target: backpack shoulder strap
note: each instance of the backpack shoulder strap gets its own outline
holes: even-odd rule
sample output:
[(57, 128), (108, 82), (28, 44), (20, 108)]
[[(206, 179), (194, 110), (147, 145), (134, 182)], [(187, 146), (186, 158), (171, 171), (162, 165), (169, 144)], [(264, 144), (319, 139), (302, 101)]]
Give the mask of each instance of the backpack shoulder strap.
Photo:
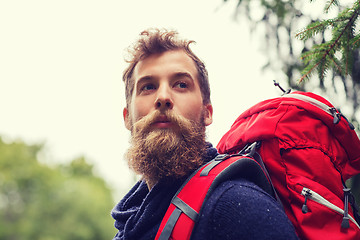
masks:
[(190, 239), (192, 231), (197, 220), (203, 204), (210, 195), (213, 190), (221, 183), (227, 180), (241, 177), (252, 181), (272, 196), (274, 195), (270, 182), (259, 163), (250, 156), (234, 155), (228, 155), (224, 154), (218, 156), (214, 159), (201, 167), (190, 176), (180, 188), (173, 198), (167, 211), (161, 223), (155, 239), (163, 240), (172, 239)]

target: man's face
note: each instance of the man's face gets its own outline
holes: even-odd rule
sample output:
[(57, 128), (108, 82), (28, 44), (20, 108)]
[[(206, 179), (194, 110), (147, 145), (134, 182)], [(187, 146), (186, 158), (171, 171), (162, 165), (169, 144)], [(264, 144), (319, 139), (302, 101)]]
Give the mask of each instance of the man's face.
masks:
[[(126, 127), (131, 131), (133, 124), (142, 118), (156, 111), (164, 112), (170, 111), (187, 119), (197, 122), (204, 121), (205, 126), (212, 124), (212, 106), (209, 104), (204, 106), (201, 92), (198, 80), (198, 73), (194, 62), (185, 52), (181, 50), (175, 51), (168, 51), (164, 53), (152, 55), (139, 62), (136, 66), (133, 73), (133, 77), (135, 84), (130, 105), (123, 111)], [(175, 125), (164, 116), (161, 116), (150, 126), (155, 129), (170, 129), (177, 130)]]
[(126, 127), (132, 132), (131, 145), (126, 155), (130, 167), (137, 173), (142, 175), (150, 188), (161, 179), (178, 179), (189, 174), (203, 164), (203, 156), (206, 148), (205, 139), (205, 126), (212, 123), (212, 108), (210, 104), (204, 106), (201, 92), (197, 77), (197, 69), (192, 59), (184, 51), (170, 51), (162, 54), (151, 55), (137, 64), (134, 70), (133, 77), (135, 82), (131, 102), (128, 107), (124, 109), (124, 116)]

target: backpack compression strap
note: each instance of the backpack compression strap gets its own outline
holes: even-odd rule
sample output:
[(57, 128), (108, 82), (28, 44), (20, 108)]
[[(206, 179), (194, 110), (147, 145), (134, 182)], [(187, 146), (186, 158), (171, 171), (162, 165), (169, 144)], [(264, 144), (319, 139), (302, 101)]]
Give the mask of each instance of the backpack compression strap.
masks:
[(249, 156), (231, 155), (219, 155), (214, 159), (201, 167), (190, 176), (180, 188), (173, 198), (167, 211), (161, 223), (155, 239), (163, 240), (172, 239), (190, 239), (192, 231), (197, 220), (203, 204), (210, 195), (213, 189), (215, 189), (220, 183), (230, 179), (241, 178), (247, 179), (255, 183), (264, 190), (273, 196), (273, 192), (270, 184), (261, 166), (254, 159)]

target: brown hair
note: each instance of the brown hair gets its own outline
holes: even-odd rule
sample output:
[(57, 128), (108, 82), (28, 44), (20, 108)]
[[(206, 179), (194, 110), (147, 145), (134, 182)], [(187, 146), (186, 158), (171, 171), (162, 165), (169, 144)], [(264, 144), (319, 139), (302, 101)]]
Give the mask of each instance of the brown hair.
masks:
[(163, 53), (164, 52), (174, 50), (184, 50), (187, 54), (194, 62), (196, 66), (198, 73), (198, 77), (200, 88), (202, 94), (203, 100), (203, 104), (210, 104), (210, 88), (208, 78), (208, 73), (203, 62), (194, 54), (189, 45), (195, 41), (182, 39), (178, 38), (178, 33), (174, 31), (155, 29), (150, 29), (142, 32), (138, 41), (131, 48), (127, 49), (131, 56), (131, 58), (126, 61), (130, 64), (125, 70), (123, 76), (123, 80), (125, 84), (125, 92), (127, 105), (129, 106), (134, 88), (134, 79), (132, 79), (133, 72), (135, 67), (138, 62), (148, 57), (153, 54)]

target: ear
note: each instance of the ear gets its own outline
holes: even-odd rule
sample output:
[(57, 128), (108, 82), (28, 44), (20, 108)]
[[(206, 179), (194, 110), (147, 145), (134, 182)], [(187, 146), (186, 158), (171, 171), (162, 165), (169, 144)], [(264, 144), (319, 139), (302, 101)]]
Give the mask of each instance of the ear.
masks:
[(204, 110), (205, 108), (204, 113), (204, 120), (205, 126), (209, 126), (213, 121), (212, 114), (213, 116), (213, 108), (211, 104), (207, 104), (206, 106), (205, 104)]
[(123, 116), (125, 124), (125, 126), (129, 131), (131, 128), (131, 122), (129, 114), (128, 108), (125, 107), (123, 110)]

